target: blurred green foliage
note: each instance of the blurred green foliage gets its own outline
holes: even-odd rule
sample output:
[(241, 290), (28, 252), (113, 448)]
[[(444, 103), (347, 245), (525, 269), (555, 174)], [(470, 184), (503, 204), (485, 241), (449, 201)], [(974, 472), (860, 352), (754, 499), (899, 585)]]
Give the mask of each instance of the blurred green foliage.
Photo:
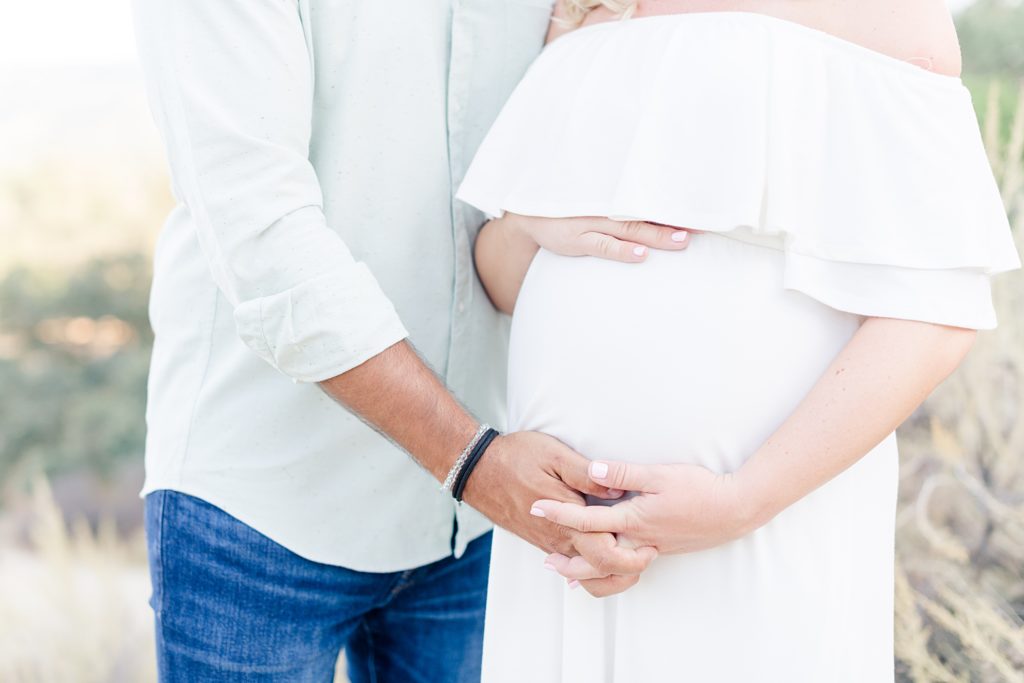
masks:
[(1024, 3), (1019, 0), (978, 0), (957, 15), (956, 24), (963, 55), (965, 74), (1024, 78)]
[(970, 91), (980, 120), (985, 122), (992, 104), (997, 105), (998, 134), (1002, 143), (1007, 142), (1024, 82), (1024, 3), (1019, 0), (978, 0), (956, 16), (957, 31), (962, 49), (964, 70), (963, 81)]
[(147, 255), (133, 254), (92, 260), (72, 274), (15, 268), (0, 281), (0, 337), (3, 341), (0, 369), (0, 481), (24, 480), (23, 476), (40, 472), (56, 475), (82, 466), (106, 476), (124, 461), (140, 459), (144, 437), (145, 384), (152, 338), (146, 315), (150, 273)]
[(996, 139), (1002, 144), (1008, 144), (1014, 120), (1017, 115), (1018, 104), (1021, 100), (1021, 94), (1024, 90), (1024, 80), (1000, 75), (990, 75), (965, 73), (962, 80), (971, 93), (973, 103), (980, 123), (986, 127), (990, 108), (995, 105)]

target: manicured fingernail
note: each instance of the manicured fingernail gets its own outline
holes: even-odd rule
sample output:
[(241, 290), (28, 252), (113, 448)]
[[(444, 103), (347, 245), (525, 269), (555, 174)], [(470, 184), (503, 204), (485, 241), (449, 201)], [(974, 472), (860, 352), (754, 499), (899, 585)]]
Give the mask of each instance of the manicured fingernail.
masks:
[(575, 589), (580, 585), (579, 581), (574, 579), (569, 582), (568, 585), (570, 589)]
[(675, 232), (671, 235), (671, 239), (676, 242), (685, 242), (688, 238), (688, 232), (681, 230)]
[(597, 462), (590, 464), (590, 473), (593, 478), (598, 479), (604, 479), (608, 473), (608, 465), (604, 463)]
[(636, 246), (633, 250), (634, 255), (638, 256), (643, 256), (646, 252), (646, 247), (642, 246)]
[(544, 511), (538, 507), (531, 507), (530, 514), (534, 516), (543, 518), (545, 515)]
[(608, 495), (612, 497), (618, 497), (623, 496), (624, 492), (623, 490), (615, 489), (608, 489)]
[(545, 562), (543, 566), (544, 566), (545, 569), (552, 571), (557, 571), (556, 567), (552, 564), (549, 562)]

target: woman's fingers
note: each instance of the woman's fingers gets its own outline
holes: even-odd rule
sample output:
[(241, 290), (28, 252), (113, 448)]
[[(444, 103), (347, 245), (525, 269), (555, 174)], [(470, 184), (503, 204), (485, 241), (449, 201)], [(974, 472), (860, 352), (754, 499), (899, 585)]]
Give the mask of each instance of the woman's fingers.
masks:
[(622, 497), (624, 493), (622, 489), (606, 486), (593, 479), (588, 468), (590, 461), (576, 453), (572, 457), (568, 457), (561, 460), (556, 464), (556, 474), (568, 485), (580, 493), (593, 495), (600, 498), (614, 500)]
[(665, 471), (662, 466), (610, 461), (592, 461), (588, 469), (589, 477), (596, 483), (610, 488), (652, 493), (659, 491), (659, 481), (664, 479), (663, 475)]
[(583, 533), (598, 532), (618, 532), (627, 533), (634, 530), (636, 526), (629, 501), (610, 506), (602, 505), (585, 506), (546, 499), (542, 499), (533, 503), (530, 511), (531, 515), (544, 518), (556, 524), (570, 528)]
[(618, 545), (615, 537), (609, 534), (588, 534), (575, 537), (572, 544), (580, 555), (570, 557), (557, 553), (548, 554), (544, 565), (567, 579), (580, 581), (617, 575), (622, 576), (633, 576), (641, 574), (658, 555), (656, 549), (650, 546), (644, 546), (633, 548)]
[(528, 217), (507, 212), (501, 220), (515, 226), (517, 234), (525, 235), (529, 241), (554, 253), (567, 256), (592, 256), (616, 261), (633, 263), (645, 261), (650, 249), (677, 251), (684, 249), (690, 244), (692, 233), (699, 233), (703, 231), (638, 220), (629, 221), (615, 220), (604, 217), (586, 217), (552, 218)]
[(625, 262), (642, 262), (646, 257), (650, 248), (679, 251), (686, 248), (690, 241), (690, 235), (687, 230), (637, 221), (615, 221), (608, 219), (586, 219), (588, 231), (578, 234), (576, 248), (585, 255)]
[(597, 578), (604, 578), (607, 574), (602, 574), (581, 556), (570, 557), (555, 553), (548, 556), (545, 561), (544, 566), (570, 580), (581, 580)]
[(611, 235), (621, 240), (658, 249), (677, 250), (685, 248), (689, 244), (690, 236), (687, 229), (642, 221), (619, 221), (608, 219), (597, 219), (592, 227), (588, 228), (592, 231)]
[(693, 228), (680, 228), (661, 223), (653, 222), (647, 222), (652, 225), (664, 227), (669, 228), (673, 230), (684, 230), (690, 233), (695, 234), (702, 234), (706, 232), (705, 230), (700, 230)]
[(657, 550), (650, 546), (633, 547), (620, 545), (613, 534), (603, 533), (594, 533), (590, 534), (578, 534), (572, 538), (573, 547), (589, 565), (588, 569), (579, 562), (574, 566), (580, 570), (591, 569), (597, 576), (624, 575), (634, 575), (642, 573), (657, 556)]
[[(602, 598), (621, 593), (630, 588), (640, 581), (640, 575), (626, 576), (616, 575), (602, 578), (578, 581), (574, 582), (576, 586), (581, 586), (594, 597)], [(574, 585), (570, 582), (570, 586)]]
[(648, 247), (644, 245), (624, 241), (605, 233), (589, 231), (580, 234), (575, 238), (577, 242), (576, 248), (580, 251), (581, 255), (592, 256), (609, 260), (624, 262), (641, 262), (647, 257)]

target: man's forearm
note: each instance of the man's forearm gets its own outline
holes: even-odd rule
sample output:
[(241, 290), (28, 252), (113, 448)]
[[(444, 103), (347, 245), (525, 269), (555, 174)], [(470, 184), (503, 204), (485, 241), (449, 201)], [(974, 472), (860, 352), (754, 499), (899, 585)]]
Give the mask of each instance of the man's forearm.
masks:
[[(454, 398), (408, 343), (403, 340), (352, 369), (320, 383), (328, 394), (404, 448), (440, 482), (478, 428), (478, 423)], [(587, 460), (550, 435), (533, 432), (520, 432), (499, 436), (487, 449), (487, 455), (473, 471), (464, 500), (494, 522), (547, 552), (578, 554), (570, 538), (529, 514), (530, 502), (538, 497), (583, 502), (582, 493), (612, 498), (622, 495), (589, 480), (586, 473)], [(590, 549), (595, 560), (606, 554), (608, 562), (626, 576), (616, 578), (620, 585), (635, 583), (638, 570), (628, 571), (645, 560), (636, 553), (611, 546)]]
[(757, 528), (855, 463), (904, 421), (936, 387), (956, 368), (973, 343), (976, 331), (897, 319), (871, 318), (866, 321), (789, 418), (735, 474), (752, 528)]
[(479, 423), (452, 395), (436, 375), (417, 354), (408, 342), (401, 341), (354, 368), (319, 384), (333, 398), (390, 438), (407, 451), (439, 481), (443, 481), (454, 460), (473, 436)]

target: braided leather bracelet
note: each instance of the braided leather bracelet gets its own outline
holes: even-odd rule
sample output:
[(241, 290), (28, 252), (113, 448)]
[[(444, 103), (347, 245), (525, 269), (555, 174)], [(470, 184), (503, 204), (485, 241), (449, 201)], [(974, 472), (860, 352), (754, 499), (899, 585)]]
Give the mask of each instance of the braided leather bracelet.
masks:
[(485, 433), (477, 442), (473, 448), (464, 466), (460, 471), (453, 487), (453, 496), (457, 502), (462, 502), (463, 491), (472, 472), (478, 463), (482, 455), (490, 444), (499, 434), (497, 430), (489, 427)]

